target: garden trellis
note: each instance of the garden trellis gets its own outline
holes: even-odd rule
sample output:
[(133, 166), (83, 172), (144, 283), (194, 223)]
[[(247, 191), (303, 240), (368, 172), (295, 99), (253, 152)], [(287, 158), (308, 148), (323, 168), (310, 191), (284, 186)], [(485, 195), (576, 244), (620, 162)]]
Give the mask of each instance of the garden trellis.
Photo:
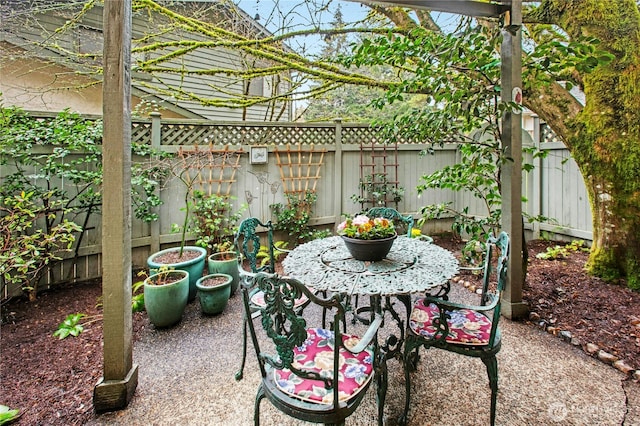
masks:
[(318, 180), (321, 178), (320, 171), (323, 164), (326, 149), (316, 149), (312, 143), (308, 148), (301, 145), (292, 146), (288, 144), (284, 147), (276, 147), (275, 152), (282, 182), (283, 188), (285, 194), (296, 194), (301, 201), (307, 192), (311, 192), (315, 193)]
[(230, 197), (232, 185), (236, 182), (236, 173), (240, 166), (240, 158), (244, 151), (231, 149), (226, 144), (223, 149), (216, 148), (210, 143), (205, 149), (201, 148), (196, 144), (193, 149), (187, 150), (180, 146), (178, 153), (184, 167), (189, 170), (187, 178), (189, 185), (192, 189), (198, 189), (209, 195), (215, 194), (226, 197)]

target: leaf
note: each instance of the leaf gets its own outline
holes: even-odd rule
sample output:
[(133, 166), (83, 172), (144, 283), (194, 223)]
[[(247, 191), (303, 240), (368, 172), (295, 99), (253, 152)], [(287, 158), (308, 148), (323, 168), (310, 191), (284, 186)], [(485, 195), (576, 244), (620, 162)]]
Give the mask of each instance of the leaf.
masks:
[(13, 409), (13, 410), (6, 406), (2, 405), (0, 405), (0, 425), (8, 424), (20, 417), (20, 411), (17, 409)]
[(83, 330), (83, 326), (78, 322), (87, 315), (81, 313), (69, 314), (58, 327), (58, 328), (53, 334), (54, 337), (58, 337), (60, 340), (64, 339), (70, 335), (77, 337)]

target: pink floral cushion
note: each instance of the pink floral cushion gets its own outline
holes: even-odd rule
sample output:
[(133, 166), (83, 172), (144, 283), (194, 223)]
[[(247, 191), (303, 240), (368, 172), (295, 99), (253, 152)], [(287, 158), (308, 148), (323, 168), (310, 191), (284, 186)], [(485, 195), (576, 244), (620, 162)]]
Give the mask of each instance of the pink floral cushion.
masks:
[[(254, 305), (260, 307), (266, 307), (266, 304), (263, 291), (260, 290), (251, 295), (250, 302)], [(300, 298), (296, 299), (294, 303), (294, 307), (298, 307), (303, 305), (307, 303), (309, 299), (305, 294), (302, 294)]]
[[(306, 341), (300, 346), (294, 349), (294, 366), (305, 371), (315, 371), (326, 377), (333, 377), (334, 339), (334, 331), (318, 328), (307, 329), (308, 336)], [(353, 354), (343, 348), (340, 349), (339, 396), (340, 401), (348, 400), (362, 390), (373, 376), (373, 349), (369, 347), (358, 354)], [(333, 404), (333, 389), (327, 389), (322, 381), (301, 378), (287, 369), (274, 370), (274, 379), (279, 389), (287, 394), (305, 401), (322, 404)], [(353, 347), (361, 340), (356, 336), (342, 335), (343, 342), (346, 347)]]
[[(462, 309), (458, 310), (452, 310), (447, 313), (451, 317), (447, 319), (449, 333), (445, 340), (450, 343), (475, 346), (488, 345), (492, 323), (490, 319), (478, 312), (468, 309)], [(414, 305), (411, 315), (409, 324), (413, 332), (431, 339), (435, 335), (436, 329), (433, 325), (433, 319), (439, 316), (439, 309), (436, 304), (431, 303), (425, 306), (424, 299), (418, 299)]]

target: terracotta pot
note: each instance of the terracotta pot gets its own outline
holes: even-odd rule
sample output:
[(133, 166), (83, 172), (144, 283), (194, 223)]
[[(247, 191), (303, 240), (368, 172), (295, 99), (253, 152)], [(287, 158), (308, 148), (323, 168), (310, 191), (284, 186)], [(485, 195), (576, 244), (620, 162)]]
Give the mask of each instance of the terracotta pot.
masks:
[(391, 249), (393, 243), (397, 237), (397, 235), (388, 238), (368, 240), (358, 239), (342, 236), (345, 243), (346, 247), (354, 259), (364, 261), (379, 261), (385, 258)]

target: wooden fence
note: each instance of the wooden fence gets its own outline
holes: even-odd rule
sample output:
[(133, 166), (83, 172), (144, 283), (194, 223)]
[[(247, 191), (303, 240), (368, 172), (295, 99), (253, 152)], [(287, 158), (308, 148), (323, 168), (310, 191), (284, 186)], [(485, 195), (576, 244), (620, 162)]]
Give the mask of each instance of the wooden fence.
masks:
[[(377, 169), (388, 173), (394, 164), (392, 180), (405, 191), (397, 207), (401, 212), (414, 214), (417, 218), (422, 205), (452, 202), (455, 208), (469, 205), (476, 214), (484, 214), (480, 204), (469, 195), (443, 190), (430, 190), (419, 195), (415, 189), (422, 176), (459, 161), (456, 145), (449, 145), (435, 149), (434, 155), (419, 155), (427, 146), (415, 141), (400, 144), (389, 153), (382, 155), (371, 147), (381, 146), (374, 129), (365, 124), (321, 123), (276, 123), (220, 122), (166, 119), (155, 115), (148, 119), (135, 119), (132, 124), (132, 141), (151, 145), (164, 151), (183, 154), (175, 161), (184, 161), (184, 153), (210, 150), (227, 153), (230, 163), (212, 166), (205, 175), (197, 177), (201, 189), (211, 192), (223, 191), (231, 196), (236, 206), (245, 205), (244, 216), (255, 216), (265, 220), (271, 219), (270, 205), (285, 202), (284, 190), (315, 189), (318, 198), (313, 210), (311, 224), (333, 230), (345, 213), (355, 213), (362, 207), (351, 196), (360, 194), (359, 184), (363, 175)], [(546, 158), (536, 160), (535, 172), (524, 173), (523, 194), (527, 198), (522, 210), (529, 215), (543, 215), (553, 219), (548, 222), (525, 226), (535, 238), (543, 231), (561, 237), (591, 239), (591, 215), (582, 177), (561, 142), (548, 141), (553, 135), (537, 122), (536, 129), (528, 141), (550, 152)], [(159, 192), (164, 203), (158, 208), (159, 221), (146, 223), (134, 218), (132, 222), (133, 267), (145, 267), (148, 254), (161, 248), (178, 244), (180, 235), (172, 230), (174, 224), (181, 224), (184, 219), (184, 198), (186, 187), (175, 178)], [(50, 283), (101, 277), (101, 217), (95, 214), (86, 228), (78, 259), (61, 262), (46, 280)], [(422, 230), (428, 234), (450, 230), (450, 219), (428, 222)], [(7, 170), (0, 169), (0, 180)], [(133, 161), (148, 161), (142, 157)]]

